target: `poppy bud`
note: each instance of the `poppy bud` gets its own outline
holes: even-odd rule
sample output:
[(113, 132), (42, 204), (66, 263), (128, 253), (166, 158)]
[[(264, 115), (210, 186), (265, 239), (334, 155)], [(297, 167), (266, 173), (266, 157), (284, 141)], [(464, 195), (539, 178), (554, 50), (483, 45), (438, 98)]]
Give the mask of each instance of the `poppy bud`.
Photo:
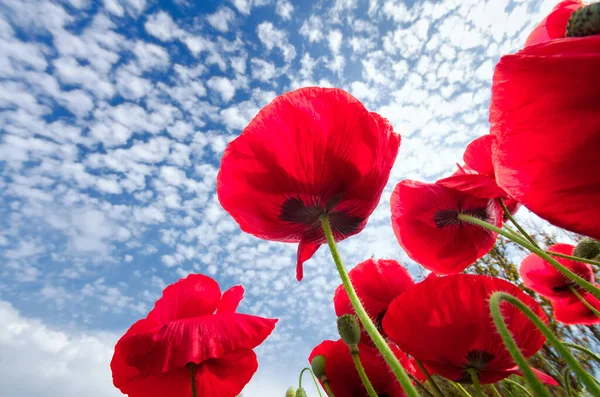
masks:
[(600, 3), (594, 3), (583, 7), (573, 12), (568, 22), (566, 37), (580, 37), (600, 34)]
[(296, 397), (296, 392), (294, 388), (293, 387), (289, 387), (286, 393), (285, 397)]
[(295, 397), (306, 397), (306, 395), (305, 390), (301, 387), (299, 387), (296, 391)]
[(314, 357), (311, 363), (311, 368), (313, 372), (313, 373), (318, 379), (323, 380), (323, 378), (326, 378), (325, 369), (326, 357), (323, 355), (319, 355), (315, 357)]
[(594, 259), (600, 255), (600, 241), (588, 238), (584, 238), (578, 243), (573, 252), (573, 256), (581, 258), (590, 259)]
[(350, 347), (352, 353), (353, 353), (357, 346), (360, 341), (361, 332), (359, 323), (358, 319), (355, 315), (349, 314), (345, 314), (337, 318), (337, 324), (338, 332), (343, 341)]

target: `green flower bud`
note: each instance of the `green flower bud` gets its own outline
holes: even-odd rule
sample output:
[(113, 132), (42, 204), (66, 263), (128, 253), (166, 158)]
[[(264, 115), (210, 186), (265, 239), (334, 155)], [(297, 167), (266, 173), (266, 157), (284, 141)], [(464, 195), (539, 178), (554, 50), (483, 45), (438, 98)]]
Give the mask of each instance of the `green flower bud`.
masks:
[(352, 349), (356, 347), (360, 341), (361, 333), (360, 325), (358, 318), (354, 315), (350, 314), (346, 314), (341, 316), (337, 320), (337, 324), (338, 332), (343, 341)]
[(286, 393), (285, 397), (296, 397), (296, 392), (294, 388), (293, 387), (289, 387)]
[(325, 370), (326, 357), (322, 355), (317, 355), (319, 356), (314, 357), (311, 363), (311, 368), (314, 374), (317, 378), (321, 380), (325, 377), (326, 377)]
[(600, 255), (600, 241), (595, 240), (590, 238), (583, 238), (577, 245), (574, 250), (573, 255), (580, 258), (590, 259), (594, 259)]
[(306, 393), (304, 389), (300, 387), (296, 390), (296, 394), (295, 397), (306, 397)]
[(600, 3), (593, 3), (576, 10), (571, 16), (568, 22), (566, 36), (569, 37), (582, 37), (600, 34)]

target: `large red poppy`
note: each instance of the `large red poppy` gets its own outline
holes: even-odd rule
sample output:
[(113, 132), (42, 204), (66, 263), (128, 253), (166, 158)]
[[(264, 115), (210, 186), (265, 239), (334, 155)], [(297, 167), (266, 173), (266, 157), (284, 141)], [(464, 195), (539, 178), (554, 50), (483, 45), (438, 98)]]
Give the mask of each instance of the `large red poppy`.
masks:
[(459, 213), (473, 216), (499, 227), (502, 222), (502, 209), (495, 200), (478, 197), (437, 184), (431, 184), (408, 180), (404, 180), (397, 185), (391, 197), (392, 227), (401, 246), (411, 258), (433, 272), (440, 274), (449, 274), (458, 273), (487, 253), (494, 245), (497, 234), (481, 227), (461, 221), (457, 217)]
[(218, 283), (207, 276), (195, 274), (167, 287), (146, 318), (135, 323), (117, 343), (111, 365), (114, 385), (130, 397), (191, 397), (190, 363), (195, 364), (195, 379), (199, 396), (232, 397), (238, 395), (254, 374), (258, 366), (256, 356), (252, 349), (260, 344), (273, 330), (277, 320), (236, 313), (237, 307), (242, 298), (244, 290), (241, 286), (234, 286), (221, 295)]
[[(333, 393), (337, 397), (368, 397), (368, 393), (364, 387), (353, 362), (348, 346), (341, 339), (336, 341), (326, 340), (314, 348), (309, 357), (310, 364), (315, 357), (321, 355), (325, 357), (325, 374), (329, 380), (329, 384)], [(359, 357), (367, 375), (378, 395), (392, 397), (400, 397), (405, 395), (387, 364), (376, 348), (360, 343), (359, 348)], [(404, 368), (411, 374), (415, 374), (415, 369), (407, 356), (395, 346), (390, 347)]]
[[(574, 296), (570, 288), (579, 288), (573, 281), (565, 277), (551, 265), (535, 254), (530, 254), (522, 261), (519, 271), (522, 279), (525, 286), (548, 298), (569, 298)], [(595, 282), (595, 277), (592, 265), (558, 257), (554, 257), (557, 261), (570, 270), (591, 283)], [(567, 244), (556, 244), (548, 248), (549, 251), (569, 255), (573, 255), (574, 246)]]
[[(348, 274), (356, 291), (365, 309), (378, 328), (381, 330), (381, 321), (389, 305), (396, 297), (414, 284), (414, 281), (406, 269), (395, 260), (389, 260), (381, 259), (377, 260), (369, 259), (355, 266)], [(344, 314), (353, 314), (354, 310), (343, 285), (339, 285), (336, 290), (334, 297), (334, 302), (335, 312), (338, 317)], [(363, 336), (366, 342), (367, 336)]]
[(400, 136), (394, 132), (390, 123), (376, 113), (370, 112), (355, 98), (343, 90), (311, 87), (290, 92), (278, 97), (260, 111), (238, 138), (232, 141), (225, 151), (217, 179), (218, 198), (224, 209), (229, 212), (244, 231), (263, 239), (299, 243), (297, 259), (297, 279), (303, 278), (302, 263), (311, 257), (325, 240), (319, 218), (321, 214), (328, 213), (335, 239), (339, 241), (361, 231), (378, 203), (399, 149)]
[[(470, 382), (469, 368), (477, 369), (481, 383), (492, 383), (519, 372), (494, 325), (490, 315), (489, 298), (494, 292), (503, 291), (516, 297), (527, 305), (539, 316), (546, 320), (544, 312), (538, 303), (514, 285), (501, 279), (478, 275), (459, 274), (443, 277), (429, 277), (397, 297), (391, 304), (383, 320), (383, 327), (389, 338), (397, 344), (403, 351), (419, 360), (434, 372), (454, 381)], [(503, 302), (502, 311), (508, 327), (525, 357), (533, 356), (542, 346), (546, 339), (539, 331), (515, 306)]]
[(600, 205), (600, 167), (597, 159), (600, 152), (600, 85), (592, 82), (600, 67), (600, 35), (581, 37), (565, 37), (567, 18), (580, 3), (569, 1), (559, 4), (553, 12), (532, 34), (526, 47), (515, 54), (503, 56), (495, 69), (490, 109), (491, 133), (493, 137), (493, 162), (498, 185), (539, 216), (562, 228), (600, 239)]
[[(600, 317), (580, 300), (577, 296), (571, 296), (571, 298), (551, 300), (554, 311), (554, 315), (557, 321), (567, 324), (591, 325), (600, 323)], [(600, 311), (600, 301), (591, 294), (587, 292), (582, 292), (581, 297), (591, 306), (598, 311)]]

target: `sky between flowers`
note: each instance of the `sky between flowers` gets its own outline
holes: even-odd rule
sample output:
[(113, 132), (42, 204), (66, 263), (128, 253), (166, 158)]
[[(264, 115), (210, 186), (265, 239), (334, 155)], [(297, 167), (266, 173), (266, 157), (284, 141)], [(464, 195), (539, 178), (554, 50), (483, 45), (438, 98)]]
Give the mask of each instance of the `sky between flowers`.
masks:
[(500, 55), (518, 50), (531, 28), (555, 5), (556, 1), (460, 0), (422, 1), (376, 0), (295, 1), (287, 0), (3, 0), (0, 4), (0, 346), (0, 395), (29, 397), (52, 391), (52, 395), (101, 397), (121, 395), (112, 385), (108, 366), (115, 341), (130, 324), (146, 314), (165, 286), (194, 271), (212, 276), (225, 289), (241, 282), (247, 291), (240, 311), (281, 319), (274, 333), (257, 351), (260, 367), (244, 396), (279, 396), (294, 382), (312, 347), (323, 339), (336, 337), (332, 297), (339, 280), (324, 247), (305, 266), (305, 279), (299, 284), (295, 279), (295, 245), (265, 242), (243, 233), (216, 201), (215, 179), (223, 149), (259, 110), (278, 94), (303, 86), (316, 85), (342, 87), (390, 120), (403, 139), (399, 155), (380, 204), (363, 232), (339, 244), (348, 268), (370, 257), (399, 259), (419, 279), (422, 273), (398, 247), (389, 222), (389, 198), (394, 185), (405, 177), (429, 181), (451, 172), (469, 141), (487, 132), (487, 111), (493, 67)]

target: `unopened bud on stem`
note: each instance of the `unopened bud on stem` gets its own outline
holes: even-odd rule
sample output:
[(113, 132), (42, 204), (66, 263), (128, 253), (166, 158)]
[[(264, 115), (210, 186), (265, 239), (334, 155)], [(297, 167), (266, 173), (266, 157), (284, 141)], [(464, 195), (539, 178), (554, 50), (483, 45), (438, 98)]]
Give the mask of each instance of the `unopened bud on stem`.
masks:
[(584, 238), (578, 243), (573, 252), (573, 256), (581, 258), (589, 259), (593, 259), (600, 256), (600, 241), (595, 240), (590, 238)]
[(296, 397), (296, 392), (294, 388), (290, 386), (286, 392), (285, 397)]
[(301, 387), (299, 387), (296, 391), (295, 397), (306, 397), (306, 395), (305, 390)]

